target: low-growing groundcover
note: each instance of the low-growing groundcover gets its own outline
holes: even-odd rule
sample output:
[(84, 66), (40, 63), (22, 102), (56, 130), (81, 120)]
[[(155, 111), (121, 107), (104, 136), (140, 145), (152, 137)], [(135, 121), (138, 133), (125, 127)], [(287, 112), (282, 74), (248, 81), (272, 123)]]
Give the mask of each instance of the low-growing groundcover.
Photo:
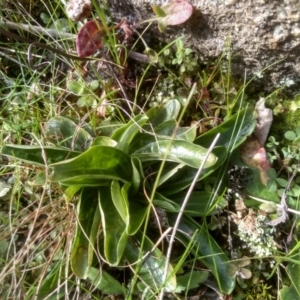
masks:
[[(83, 27), (93, 39), (91, 56), (99, 47), (105, 60), (77, 61), (43, 48), (32, 54), (34, 61), (28, 61), (25, 41), (34, 38), (22, 30), (17, 33), (23, 38), (6, 36), (1, 46), (7, 55), (1, 60), (1, 162), (0, 215), (1, 219), (0, 252), (0, 286), (4, 299), (100, 299), (104, 298), (127, 299), (199, 298), (216, 299), (296, 299), (300, 297), (299, 285), (299, 227), (297, 219), (299, 190), (298, 181), (298, 128), (284, 135), (289, 143), (281, 148), (274, 136), (266, 144), (267, 153), (253, 136), (257, 121), (254, 105), (257, 99), (246, 95), (246, 84), (233, 83), (230, 73), (230, 63), (223, 58), (204, 66), (193, 50), (185, 47), (183, 38), (179, 37), (168, 45), (147, 45), (147, 33), (132, 28), (130, 22), (119, 23), (116, 27), (110, 25), (101, 7), (93, 2), (93, 14), (89, 18), (93, 28)], [(66, 17), (64, 6), (60, 2), (50, 4), (41, 12), (31, 5), (26, 13), (18, 4), (3, 10), (3, 21), (29, 22), (30, 13), (36, 13), (41, 21), (40, 26), (62, 32), (62, 24), (66, 24), (76, 33), (75, 23)], [(181, 10), (172, 6), (154, 8), (156, 16), (160, 30), (165, 30), (171, 16)], [(99, 28), (94, 24), (104, 24), (105, 32), (100, 46), (94, 47), (99, 38)], [(267, 175), (267, 185), (262, 182), (262, 173)], [(267, 154), (273, 164), (271, 169), (266, 159)], [(64, 50), (70, 46), (63, 40)], [(183, 8), (189, 7), (183, 0)], [(9, 48), (17, 50), (11, 54)]]

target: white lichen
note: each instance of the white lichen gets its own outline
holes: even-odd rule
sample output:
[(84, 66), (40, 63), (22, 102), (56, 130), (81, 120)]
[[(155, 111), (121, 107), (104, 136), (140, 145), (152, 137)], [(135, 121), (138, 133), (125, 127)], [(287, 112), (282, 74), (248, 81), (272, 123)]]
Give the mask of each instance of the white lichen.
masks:
[(238, 226), (238, 234), (240, 238), (244, 243), (243, 247), (244, 249), (248, 248), (250, 252), (254, 253), (257, 257), (266, 257), (272, 255), (276, 248), (276, 244), (274, 240), (273, 236), (275, 229), (267, 225), (267, 221), (265, 216), (259, 215), (254, 218), (252, 226), (249, 226), (249, 223), (245, 222), (241, 222)]

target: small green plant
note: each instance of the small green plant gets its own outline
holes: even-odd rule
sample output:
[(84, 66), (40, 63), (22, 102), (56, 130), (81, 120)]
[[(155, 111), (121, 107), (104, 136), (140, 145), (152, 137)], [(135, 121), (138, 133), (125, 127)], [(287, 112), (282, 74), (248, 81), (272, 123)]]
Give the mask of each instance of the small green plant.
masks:
[(81, 108), (82, 107), (93, 108), (97, 107), (98, 103), (97, 102), (98, 98), (96, 95), (97, 89), (99, 93), (99, 87), (100, 85), (98, 80), (94, 80), (89, 83), (87, 83), (81, 78), (74, 79), (72, 78), (67, 78), (67, 83), (66, 81), (67, 89), (75, 95), (79, 97), (77, 101), (77, 105)]
[[(300, 179), (299, 172), (300, 150), (298, 143), (300, 136), (300, 127), (296, 127), (295, 131), (287, 131), (284, 135), (285, 140), (280, 143), (272, 136), (270, 137), (266, 146), (269, 151), (268, 154), (269, 159), (273, 164), (277, 164), (278, 172), (273, 168), (269, 169), (267, 173), (268, 173), (269, 180), (267, 184), (269, 191), (277, 192), (278, 196), (287, 195), (287, 203), (294, 208), (298, 208), (298, 200), (300, 196)], [(292, 180), (287, 180), (286, 175), (292, 176)], [(283, 146), (284, 143), (287, 146)]]
[(185, 47), (183, 42), (182, 39), (177, 39), (176, 42), (176, 50), (175, 57), (172, 61), (172, 64), (180, 66), (180, 70), (179, 68), (180, 73), (191, 72), (193, 72), (198, 65), (198, 57), (196, 53), (191, 49)]
[[(149, 211), (152, 205), (167, 211), (169, 225), (174, 224), (186, 193), (207, 150), (198, 144), (210, 144), (215, 133), (210, 133), (195, 139), (195, 128), (178, 127), (176, 121), (181, 107), (178, 101), (173, 100), (158, 108), (151, 109), (145, 114), (138, 115), (126, 124), (122, 125), (109, 136), (93, 136), (67, 118), (57, 117), (49, 120), (45, 125), (46, 138), (59, 147), (45, 147), (5, 145), (2, 149), (2, 153), (38, 165), (46, 164), (50, 174), (43, 172), (37, 177), (37, 185), (43, 176), (52, 182), (60, 184), (67, 200), (78, 199), (77, 206), (78, 218), (77, 227), (70, 256), (72, 270), (78, 277), (84, 279), (88, 278), (93, 282), (97, 276), (94, 261), (97, 256), (104, 257), (106, 262), (112, 266), (124, 267), (122, 261), (125, 259), (131, 263), (138, 262), (142, 254), (153, 249), (154, 245), (141, 227), (148, 222)], [(187, 227), (192, 236), (187, 236), (179, 232), (178, 238), (188, 247), (192, 247), (200, 257), (205, 257), (203, 261), (218, 279), (221, 290), (228, 293), (234, 288), (234, 277), (221, 275), (227, 273), (226, 263), (228, 259), (210, 235), (201, 229), (201, 225), (195, 222), (190, 216), (213, 213), (210, 202), (210, 193), (193, 191), (191, 195), (180, 228), (185, 231)], [(170, 264), (166, 283), (162, 276), (149, 276), (149, 270), (157, 273), (158, 266), (162, 272), (167, 258), (156, 248), (140, 267), (138, 273), (152, 293), (158, 292), (158, 288), (165, 284), (166, 291), (176, 291), (176, 277)], [(222, 143), (209, 155), (205, 165), (205, 172), (200, 176), (201, 181), (222, 165), (227, 156), (227, 149), (230, 145), (227, 139), (227, 145)], [(232, 125), (241, 117), (253, 122), (254, 115), (250, 109), (243, 114), (234, 116), (218, 128), (217, 131), (227, 128), (223, 138), (228, 134), (232, 135)], [(107, 273), (103, 279), (111, 282), (111, 277)], [(116, 284), (115, 294), (120, 292), (121, 286)], [(240, 143), (246, 136), (239, 136)], [(197, 237), (195, 241), (192, 237), (194, 232)], [(166, 162), (162, 168), (160, 161)], [(148, 130), (154, 128), (154, 134)], [(151, 173), (146, 175), (149, 169), (151, 167)], [(201, 193), (201, 202), (197, 201)], [(216, 253), (212, 258), (209, 253)], [(249, 131), (249, 123), (245, 127)], [(154, 174), (160, 174), (157, 179)]]
[(262, 299), (271, 300), (277, 298), (271, 294), (270, 295), (270, 291), (272, 287), (264, 283), (259, 283), (255, 285), (253, 285), (255, 286), (251, 289), (247, 291), (246, 298), (244, 299), (249, 300), (258, 300)]

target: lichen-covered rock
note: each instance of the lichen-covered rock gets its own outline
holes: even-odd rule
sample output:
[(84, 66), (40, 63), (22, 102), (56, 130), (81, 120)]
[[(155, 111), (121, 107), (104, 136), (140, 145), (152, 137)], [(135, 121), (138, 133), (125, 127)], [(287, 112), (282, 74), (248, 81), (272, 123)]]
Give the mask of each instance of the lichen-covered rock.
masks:
[(69, 0), (66, 7), (66, 11), (68, 16), (74, 21), (79, 21), (83, 20), (88, 17), (90, 17), (92, 9), (92, 5), (90, 0)]
[[(164, 34), (158, 32), (157, 26), (152, 26), (151, 29), (155, 35), (168, 42), (182, 34), (186, 35), (186, 45), (194, 47), (204, 61), (212, 59), (221, 55), (228, 49), (228, 43), (231, 43), (232, 55), (232, 74), (243, 78), (246, 72), (248, 80), (257, 74), (257, 79), (253, 80), (252, 87), (258, 92), (262, 91), (268, 92), (280, 87), (286, 87), (286, 91), (296, 93), (300, 91), (300, 0), (278, 0), (274, 1), (260, 0), (253, 1), (245, 0), (189, 0), (195, 8), (192, 18), (183, 25), (168, 28)], [(138, 22), (154, 15), (150, 5), (164, 5), (169, 1), (157, 0), (106, 0), (113, 16), (118, 19), (125, 17)], [(266, 71), (262, 72), (267, 67)]]

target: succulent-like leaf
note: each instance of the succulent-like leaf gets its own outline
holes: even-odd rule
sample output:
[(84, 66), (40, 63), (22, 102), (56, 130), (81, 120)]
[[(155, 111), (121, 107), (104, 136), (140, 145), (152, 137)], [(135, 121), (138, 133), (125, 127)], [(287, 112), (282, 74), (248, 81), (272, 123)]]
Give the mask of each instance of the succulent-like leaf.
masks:
[(65, 147), (74, 150), (79, 151), (83, 151), (87, 149), (91, 146), (92, 141), (92, 137), (87, 131), (76, 124), (71, 120), (65, 117), (58, 116), (51, 119), (45, 123), (44, 128), (45, 133), (47, 140), (59, 146)]
[(157, 126), (155, 129), (156, 134), (160, 136), (167, 136), (171, 137), (173, 135), (176, 139), (180, 139), (185, 140), (191, 142), (193, 142), (196, 136), (197, 127), (196, 126), (188, 127), (179, 127), (177, 122), (175, 119), (171, 119)]
[(139, 278), (154, 292), (158, 292), (161, 287), (165, 286), (165, 290), (168, 292), (174, 292), (176, 288), (176, 278), (173, 274), (173, 267), (169, 264), (167, 278), (167, 282), (163, 282), (163, 276), (165, 268), (166, 258), (158, 248), (154, 248), (154, 245), (151, 240), (146, 236), (144, 242), (144, 247), (142, 250), (139, 245), (142, 237), (142, 235), (139, 231), (136, 236), (130, 238), (127, 243), (125, 252), (125, 256), (130, 263), (135, 263), (138, 261), (140, 253), (147, 253), (149, 250), (149, 254), (142, 263), (139, 269), (138, 274)]
[(93, 286), (94, 286), (99, 290), (105, 294), (123, 294), (124, 290), (121, 284), (109, 274), (105, 271), (101, 269), (100, 270), (97, 268), (91, 267), (88, 272), (87, 276), (92, 282)]
[(97, 194), (89, 189), (84, 188), (81, 193), (79, 201), (77, 208), (78, 212), (78, 221), (76, 225), (76, 233), (74, 241), (72, 248), (71, 257), (71, 266), (73, 271), (77, 277), (86, 279), (93, 260), (94, 245), (95, 243), (100, 222), (100, 212), (98, 204), (98, 198)]
[[(166, 196), (169, 195), (174, 194), (181, 191), (190, 186), (198, 170), (190, 167), (186, 165), (185, 166), (178, 168), (167, 180), (163, 181), (158, 190)], [(223, 147), (214, 147), (213, 153), (218, 159), (215, 164), (205, 170), (199, 177), (199, 181), (210, 175), (212, 172), (216, 171), (219, 167), (223, 165), (228, 155), (227, 149)]]
[(112, 134), (111, 139), (115, 140), (117, 143), (116, 148), (125, 152), (126, 154), (128, 151), (128, 149), (131, 142), (134, 138), (136, 134), (140, 131), (143, 125), (147, 122), (148, 118), (146, 115), (142, 114), (138, 115), (131, 120), (126, 124), (123, 126), (119, 128)]
[(115, 148), (104, 146), (93, 146), (87, 151), (73, 159), (70, 159), (59, 163), (53, 164), (49, 166), (52, 172), (49, 177), (50, 180), (54, 182), (59, 182), (65, 185), (98, 186), (105, 184), (111, 180), (120, 180), (124, 182), (129, 182), (132, 178), (132, 167), (130, 157), (123, 152)]
[(115, 147), (117, 144), (118, 143), (114, 140), (108, 137), (104, 136), (100, 136), (96, 138), (95, 138), (93, 142), (93, 146), (97, 146), (96, 145), (100, 146), (104, 146)]
[[(151, 142), (139, 148), (136, 142), (135, 145), (136, 150), (131, 154), (139, 158), (142, 162), (149, 161), (165, 160), (175, 162), (189, 166), (195, 168), (199, 168), (207, 152), (207, 149), (184, 140), (160, 140)], [(211, 153), (208, 158), (204, 166), (205, 169), (212, 166), (217, 162), (217, 157)]]
[[(204, 191), (193, 191), (190, 196), (187, 204), (185, 208), (185, 213), (191, 216), (206, 216), (215, 214), (219, 211), (214, 207), (214, 203), (213, 199), (214, 195), (211, 193)], [(186, 191), (184, 191), (172, 195), (172, 199), (180, 208), (186, 195)]]
[(130, 195), (135, 195), (138, 191), (140, 187), (142, 180), (145, 176), (144, 175), (143, 167), (141, 161), (136, 157), (131, 157), (132, 168), (133, 170), (132, 179), (131, 184)]
[(161, 124), (169, 120), (177, 118), (179, 114), (181, 106), (178, 100), (171, 100), (162, 105), (158, 107), (154, 107), (150, 109), (146, 113), (153, 128), (149, 127), (149, 130), (156, 127)]
[(181, 207), (180, 205), (173, 201), (173, 197), (172, 200), (165, 197), (161, 194), (159, 193), (155, 193), (153, 201), (154, 206), (157, 207), (163, 208), (165, 211), (170, 212), (179, 212)]
[(178, 276), (177, 279), (177, 286), (176, 291), (177, 293), (181, 292), (185, 290), (189, 290), (194, 288), (198, 288), (200, 283), (201, 283), (205, 282), (209, 275), (209, 272), (207, 271), (192, 271), (180, 276)]
[(112, 181), (111, 188), (111, 192), (112, 200), (116, 209), (123, 220), (125, 224), (125, 228), (128, 235), (131, 235), (136, 233), (142, 224), (146, 216), (147, 210), (147, 206), (135, 201), (129, 201), (128, 197), (128, 193), (131, 187), (131, 183), (127, 183), (121, 188), (119, 181)]
[(34, 165), (45, 166), (45, 164), (49, 164), (63, 161), (67, 159), (74, 158), (81, 154), (80, 152), (57, 148), (58, 147), (44, 147), (42, 148), (38, 146), (20, 145), (3, 145), (1, 153), (4, 155), (11, 156), (9, 157), (17, 158), (23, 161)]
[[(202, 263), (210, 270), (215, 277), (219, 285), (221, 292), (226, 294), (230, 294), (234, 288), (235, 284), (235, 277), (229, 272), (229, 268), (226, 266), (229, 262), (229, 258), (225, 254), (219, 246), (217, 242), (210, 236), (207, 229), (201, 228), (201, 225), (188, 216), (184, 215), (181, 221), (179, 226), (179, 230), (177, 234), (179, 239), (187, 246), (190, 242), (194, 243), (193, 244), (192, 253), (199, 258)], [(173, 214), (168, 214), (168, 220), (170, 225), (173, 226), (176, 220), (177, 215)], [(192, 238), (194, 232), (197, 232), (195, 238), (191, 241), (191, 236)]]
[(107, 261), (112, 265), (118, 265), (121, 259), (127, 243), (128, 236), (126, 228), (126, 224), (123, 220), (115, 206), (112, 197), (112, 193), (110, 187), (101, 187), (100, 192), (100, 208), (101, 216), (104, 238), (104, 253)]
[(118, 212), (123, 221), (126, 224), (126, 228), (128, 225), (130, 220), (129, 211), (129, 207), (127, 195), (125, 195), (121, 193), (121, 189), (119, 181), (113, 180), (111, 184), (111, 194), (112, 200), (114, 204), (115, 208)]
[(195, 143), (204, 147), (208, 147), (210, 145), (217, 134), (220, 133), (220, 137), (217, 142), (217, 146), (223, 146), (231, 151), (239, 146), (243, 142), (246, 140), (247, 136), (251, 135), (255, 128), (256, 124), (256, 119), (255, 115), (254, 110), (249, 108), (250, 109), (241, 110), (226, 121), (225, 122), (203, 134), (195, 140)]

